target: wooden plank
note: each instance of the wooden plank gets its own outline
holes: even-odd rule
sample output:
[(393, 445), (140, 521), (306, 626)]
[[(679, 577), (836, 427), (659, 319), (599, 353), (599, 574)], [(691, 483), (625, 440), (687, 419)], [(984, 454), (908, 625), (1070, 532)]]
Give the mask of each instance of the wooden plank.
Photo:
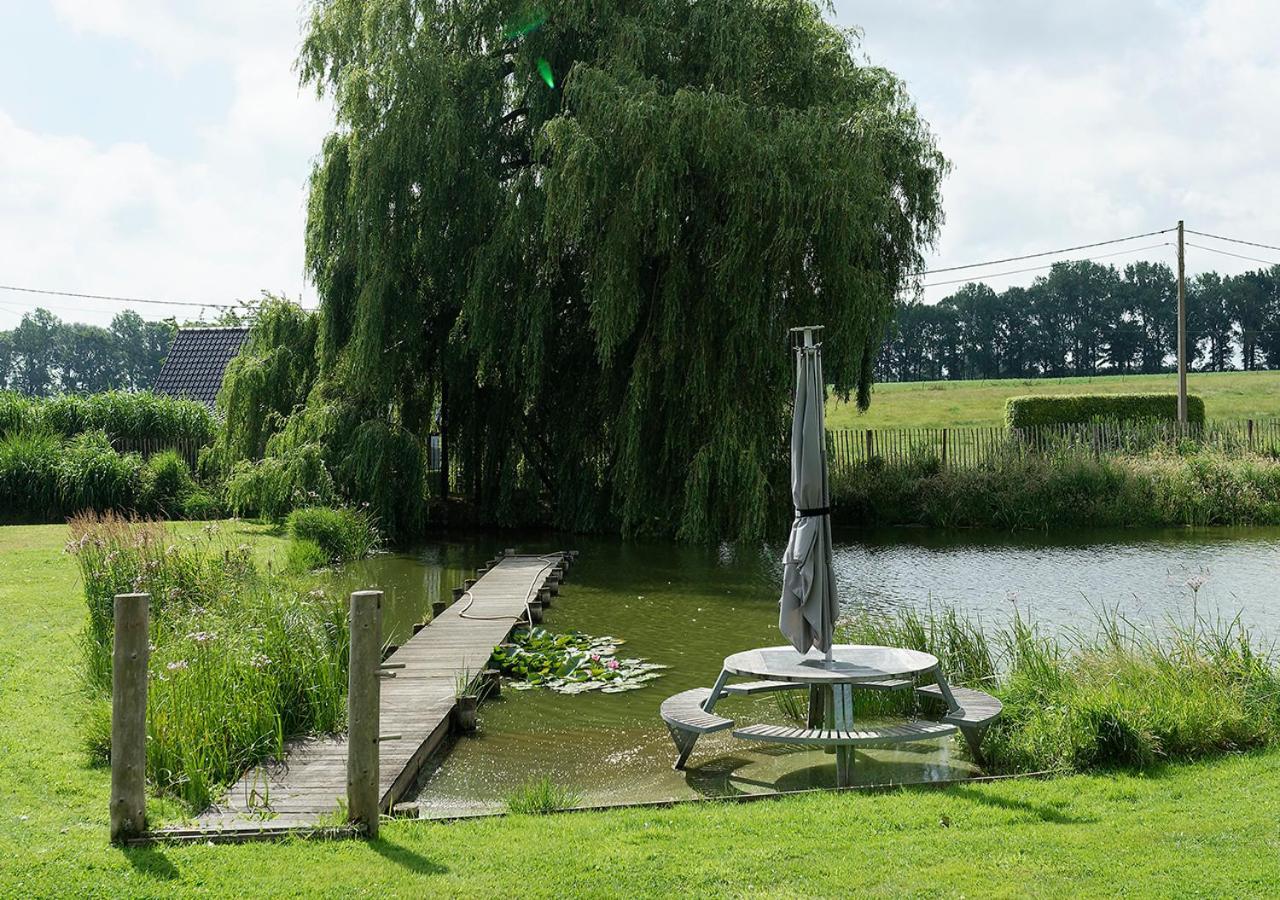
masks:
[[(526, 617), (527, 602), (536, 597), (556, 566), (564, 563), (564, 553), (543, 556), (507, 554), (477, 581), (466, 596), (424, 627), (386, 661), (406, 666), (381, 682), (379, 714), (382, 735), (400, 734), (399, 740), (379, 742), (379, 807), (387, 812), (413, 782), (425, 761), (449, 736), (457, 678), (465, 672), (478, 677), (496, 645), (505, 641), (515, 625)], [(235, 832), (259, 832), (285, 823), (307, 825), (332, 812), (346, 799), (347, 743), (342, 735), (293, 742), (282, 762), (269, 763), (247, 772), (220, 803), (197, 818), (196, 827)]]

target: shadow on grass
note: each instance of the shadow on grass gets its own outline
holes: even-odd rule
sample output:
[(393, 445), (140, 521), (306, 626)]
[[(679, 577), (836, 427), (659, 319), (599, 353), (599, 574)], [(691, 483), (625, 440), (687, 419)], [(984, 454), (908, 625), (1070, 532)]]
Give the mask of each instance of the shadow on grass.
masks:
[(1034, 816), (1044, 822), (1055, 824), (1093, 824), (1099, 820), (1094, 817), (1083, 818), (1070, 815), (1052, 805), (1009, 798), (991, 793), (980, 786), (958, 785), (948, 788), (948, 794), (965, 800), (1014, 812), (1023, 812)]
[(179, 875), (179, 871), (158, 847), (139, 847), (124, 850), (124, 855), (134, 869), (147, 876), (159, 880), (170, 881), (176, 879)]
[(380, 838), (367, 843), (369, 847), (385, 859), (415, 874), (428, 875), (438, 875), (447, 873), (449, 869), (445, 866), (426, 857), (400, 844), (390, 842), (384, 838)]

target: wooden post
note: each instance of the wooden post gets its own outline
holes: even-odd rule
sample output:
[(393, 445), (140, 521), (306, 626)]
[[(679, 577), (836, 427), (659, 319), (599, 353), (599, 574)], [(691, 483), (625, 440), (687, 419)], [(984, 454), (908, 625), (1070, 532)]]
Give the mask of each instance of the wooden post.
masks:
[(1177, 226), (1177, 261), (1178, 269), (1177, 292), (1177, 350), (1178, 384), (1177, 417), (1179, 425), (1185, 427), (1188, 421), (1187, 374), (1187, 316), (1185, 282), (1185, 261), (1184, 222), (1180, 220)]
[(149, 594), (121, 594), (114, 597), (113, 673), (112, 690), (110, 833), (113, 843), (138, 835), (146, 830), (145, 792), (147, 683), (149, 655)]
[(948, 460), (948, 428), (942, 428), (941, 445), (941, 463), (943, 468), (946, 468)]
[(380, 802), (379, 779), (380, 686), (378, 672), (381, 661), (381, 606), (383, 595), (382, 591), (358, 591), (350, 596), (350, 643), (348, 711), (349, 729), (347, 753), (347, 797), (349, 822), (364, 826), (367, 837), (376, 838), (378, 833)]
[(874, 455), (874, 431), (867, 428), (865, 437), (866, 447), (866, 458), (868, 463), (870, 463)]
[(1248, 446), (1251, 451), (1254, 449), (1255, 437), (1254, 439), (1255, 427), (1254, 419), (1247, 419)]

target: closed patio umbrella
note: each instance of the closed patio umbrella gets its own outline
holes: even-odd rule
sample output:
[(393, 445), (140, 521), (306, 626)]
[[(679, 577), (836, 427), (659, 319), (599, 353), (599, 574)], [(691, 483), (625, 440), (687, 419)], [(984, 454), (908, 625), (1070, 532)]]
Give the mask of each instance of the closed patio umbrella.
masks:
[(825, 653), (829, 661), (838, 606), (832, 562), (832, 545), (825, 438), (824, 391), (820, 344), (815, 341), (819, 326), (792, 330), (803, 333), (803, 339), (796, 348), (796, 385), (791, 441), (791, 474), (792, 498), (796, 513), (784, 556), (783, 587), (780, 603), (779, 628), (794, 648), (802, 654), (815, 647)]

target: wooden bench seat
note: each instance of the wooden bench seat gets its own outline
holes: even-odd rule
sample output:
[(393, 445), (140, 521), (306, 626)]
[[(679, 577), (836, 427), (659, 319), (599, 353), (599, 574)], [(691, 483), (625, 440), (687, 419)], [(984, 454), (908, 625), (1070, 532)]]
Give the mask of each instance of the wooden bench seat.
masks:
[(706, 712), (703, 706), (712, 693), (709, 688), (695, 688), (672, 696), (663, 701), (659, 713), (668, 726), (700, 734), (713, 732), (733, 727), (733, 720), (711, 713)]
[(764, 724), (745, 727), (732, 732), (735, 737), (758, 741), (805, 745), (838, 746), (852, 746), (917, 741), (947, 736), (957, 731), (957, 726), (951, 723), (920, 720), (912, 720), (907, 722), (862, 730), (852, 730), (846, 731), (778, 726)]
[(660, 714), (668, 729), (677, 750), (677, 757), (674, 764), (675, 770), (683, 769), (699, 736), (733, 727), (734, 721), (705, 710), (704, 705), (712, 695), (712, 688), (694, 688), (669, 697), (660, 705)]
[[(1003, 706), (999, 699), (985, 692), (970, 688), (951, 686), (949, 690), (957, 706), (943, 715), (942, 722), (954, 724), (960, 729), (971, 752), (980, 765), (986, 763), (980, 746), (988, 728), (1002, 714)], [(917, 695), (938, 701), (949, 707), (945, 694), (938, 684), (917, 687)]]
[[(994, 696), (978, 690), (957, 686), (951, 686), (950, 690), (960, 709), (944, 714), (943, 721), (966, 726), (980, 726), (989, 724), (1001, 715), (1003, 707), (1001, 701)], [(945, 703), (945, 698), (939, 686), (934, 684), (917, 688), (917, 694)]]

